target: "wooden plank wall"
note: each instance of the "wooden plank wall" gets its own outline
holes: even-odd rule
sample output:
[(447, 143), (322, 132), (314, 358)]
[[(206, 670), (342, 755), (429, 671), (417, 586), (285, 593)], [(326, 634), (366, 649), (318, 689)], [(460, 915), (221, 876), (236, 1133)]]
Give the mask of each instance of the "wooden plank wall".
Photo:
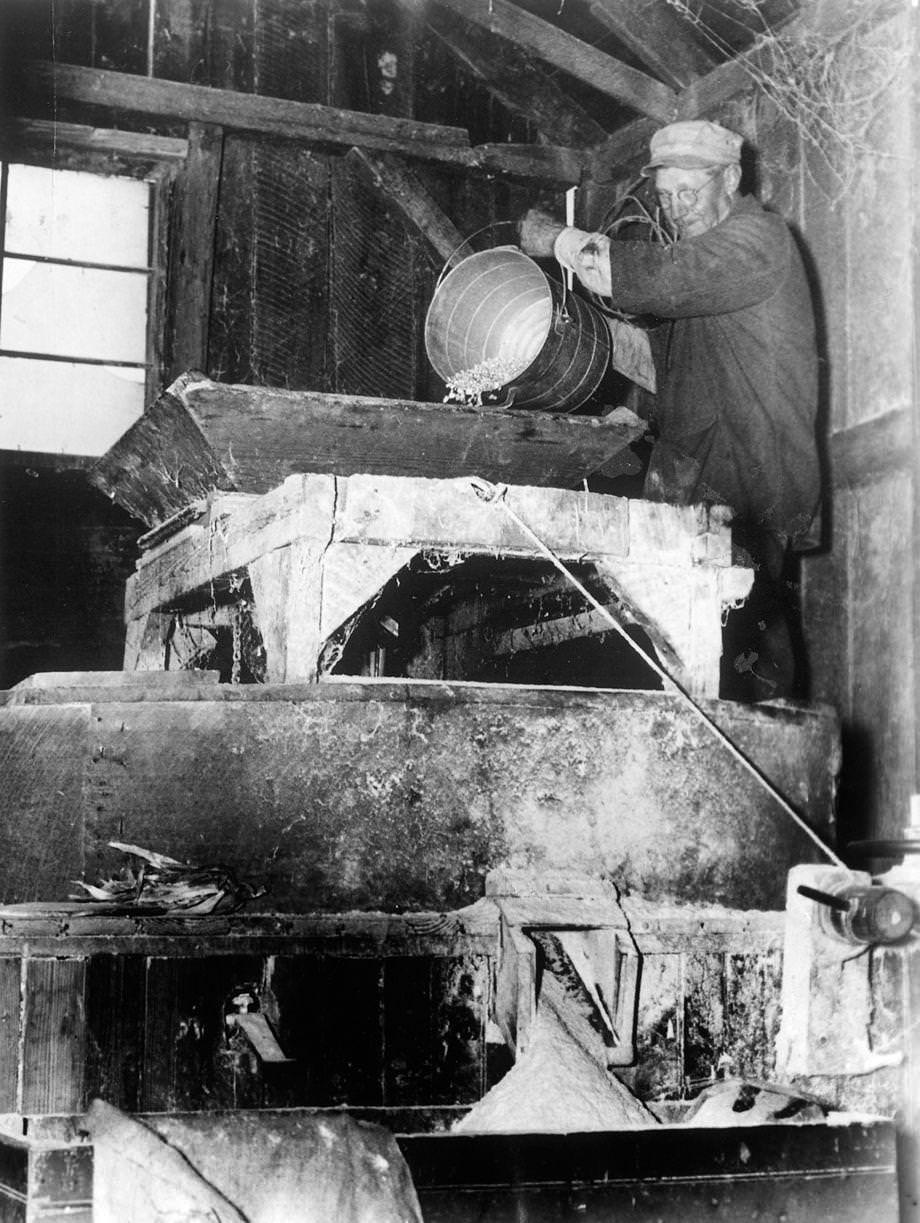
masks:
[[(340, 1106), (388, 1110), (393, 1124), (442, 1129), (508, 1072), (512, 1057), (489, 1022), (495, 968), (491, 955), (444, 946), (437, 952), (375, 954), (371, 941), (354, 954), (265, 951), (252, 936), (210, 952), (202, 941), (156, 936), (150, 953), (120, 950), (119, 936), (80, 938), (72, 954), (47, 955), (43, 945), (32, 954), (0, 956), (0, 1112), (79, 1113), (95, 1095), (132, 1112)], [(692, 920), (663, 932), (647, 921), (637, 936), (642, 951), (635, 1063), (617, 1073), (640, 1098), (650, 1102), (687, 1101), (721, 1076), (771, 1081), (781, 1013), (782, 915), (763, 914), (753, 926), (749, 920), (698, 933)], [(920, 1063), (920, 949), (909, 947), (877, 948), (865, 961), (870, 983), (869, 1048), (889, 1059), (874, 1073), (803, 1078), (798, 1085), (833, 1107), (891, 1115), (912, 1107)], [(245, 989), (271, 1025), (289, 1062), (260, 1064), (249, 1045), (224, 1024), (234, 998)], [(916, 1135), (907, 1125), (900, 1138), (906, 1157), (916, 1150)], [(57, 939), (66, 954), (68, 937)]]
[[(80, 1112), (94, 1095), (133, 1112), (340, 1105), (394, 1109), (471, 1106), (510, 1068), (510, 1053), (487, 1026), (492, 986), (492, 958), (481, 954), (358, 956), (265, 955), (253, 946), (238, 953), (184, 955), (177, 945), (176, 955), (101, 954), (27, 958), (24, 982), (18, 955), (0, 959), (0, 1109), (34, 1114)], [(744, 952), (729, 938), (725, 947), (646, 952), (642, 962), (636, 1063), (622, 1077), (643, 1100), (658, 1101), (689, 1098), (720, 1075), (769, 1079), (779, 1015), (781, 955), (777, 936), (752, 938)], [(224, 1029), (231, 999), (244, 988), (256, 996), (291, 1063), (259, 1065), (248, 1046)], [(25, 1064), (19, 1072), (20, 1035)]]
[[(344, 162), (345, 149), (334, 151), (210, 131), (211, 155), (194, 176), (180, 176), (173, 194), (177, 241), (197, 219), (195, 262), (205, 262), (207, 239), (196, 197), (217, 198), (209, 319), (189, 316), (201, 294), (172, 291), (164, 379), (167, 383), (191, 364), (220, 380), (313, 390), (438, 399), (443, 392), (424, 355), (423, 321), (443, 260), (408, 227), (400, 212)], [(204, 6), (194, 0), (67, 0), (53, 9), (54, 57), (58, 62), (144, 74), (190, 83), (404, 117), (419, 111), (427, 122), (473, 122), (477, 140), (535, 139), (529, 124), (506, 113), (425, 29), (422, 19), (394, 0), (350, 8), (325, 0), (217, 0)], [(426, 186), (465, 237), (497, 219), (517, 218), (529, 205), (534, 190), (483, 177), (432, 175), (417, 166)], [(202, 169), (221, 174), (219, 184), (201, 181)], [(173, 270), (192, 271), (173, 251)]]
[(917, 453), (909, 423), (916, 414), (912, 345), (915, 319), (910, 270), (917, 197), (909, 172), (917, 66), (906, 58), (917, 15), (906, 8), (874, 32), (864, 54), (885, 46), (889, 62), (901, 62), (903, 68), (879, 100), (878, 119), (871, 130), (878, 156), (863, 158), (851, 189), (843, 193), (806, 147), (797, 189), (799, 219), (817, 271), (825, 346), (826, 423), (829, 431), (827, 549), (803, 563), (804, 600), (814, 696), (835, 704), (843, 718), (844, 758), (841, 798), (841, 839), (897, 837), (907, 822), (909, 795), (920, 787), (917, 757), (917, 582), (915, 519)]

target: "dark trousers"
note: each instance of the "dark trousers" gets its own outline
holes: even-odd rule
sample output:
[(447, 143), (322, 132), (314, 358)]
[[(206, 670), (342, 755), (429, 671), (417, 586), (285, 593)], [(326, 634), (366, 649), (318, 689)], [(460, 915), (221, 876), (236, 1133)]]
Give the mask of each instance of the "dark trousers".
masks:
[(751, 702), (779, 699), (800, 699), (805, 697), (807, 681), (801, 631), (797, 556), (788, 548), (784, 538), (761, 528), (732, 523), (734, 563), (754, 566), (755, 574), (752, 590), (744, 606), (729, 613), (724, 626), (720, 694), (724, 699)]

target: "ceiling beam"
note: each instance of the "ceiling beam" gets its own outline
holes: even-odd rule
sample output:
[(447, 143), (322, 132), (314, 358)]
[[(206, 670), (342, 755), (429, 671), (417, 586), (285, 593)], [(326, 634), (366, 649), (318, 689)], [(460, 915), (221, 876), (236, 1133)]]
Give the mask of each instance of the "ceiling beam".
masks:
[(28, 78), (34, 90), (44, 97), (51, 93), (58, 101), (78, 102), (166, 120), (216, 124), (230, 131), (252, 132), (279, 138), (340, 147), (362, 147), (452, 165), (460, 169), (481, 169), (529, 180), (575, 184), (582, 179), (586, 154), (575, 149), (544, 146), (493, 144), (470, 148), (467, 130), (386, 116), (123, 73), (44, 62), (28, 64)]
[[(677, 95), (675, 118), (683, 120), (704, 117), (738, 94), (756, 86), (754, 72), (761, 61), (762, 53), (755, 48), (749, 52), (717, 66), (710, 72), (695, 81)], [(647, 150), (649, 139), (656, 126), (645, 120), (638, 120), (623, 127), (593, 148), (589, 172), (591, 178), (600, 179), (610, 176), (610, 168), (619, 164), (628, 170), (628, 162), (638, 162)]]
[[(507, 39), (496, 38), (481, 26), (476, 26), (445, 7), (432, 7), (428, 13), (427, 27), (463, 67), (475, 75), (487, 91), (510, 112), (527, 118), (549, 142), (565, 146), (582, 147), (594, 145), (605, 136), (605, 131), (547, 72), (543, 65)], [(399, 0), (403, 5), (415, 9), (414, 0)]]
[(687, 21), (683, 20), (673, 8), (659, 0), (588, 0), (588, 8), (592, 16), (619, 39), (655, 76), (676, 89), (681, 89), (712, 69), (716, 62), (694, 39)]
[(627, 65), (506, 0), (436, 0), (439, 4), (494, 33), (532, 51), (552, 65), (644, 115), (663, 122), (673, 117), (677, 96), (670, 87), (640, 71)]

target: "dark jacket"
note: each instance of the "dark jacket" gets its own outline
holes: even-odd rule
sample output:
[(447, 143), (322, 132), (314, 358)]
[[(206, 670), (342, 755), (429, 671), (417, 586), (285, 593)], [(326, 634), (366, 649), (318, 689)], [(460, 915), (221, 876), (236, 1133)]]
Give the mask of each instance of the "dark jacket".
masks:
[(788, 538), (794, 547), (807, 548), (818, 543), (819, 471), (816, 440), (817, 360), (813, 307), (802, 261), (786, 223), (750, 197), (736, 197), (727, 218), (704, 234), (664, 247), (644, 242), (614, 241), (610, 243), (612, 302), (623, 310), (672, 320), (658, 369), (657, 418), (659, 437), (653, 449), (645, 490), (646, 497), (684, 504), (701, 501), (720, 502), (733, 508), (737, 520)]

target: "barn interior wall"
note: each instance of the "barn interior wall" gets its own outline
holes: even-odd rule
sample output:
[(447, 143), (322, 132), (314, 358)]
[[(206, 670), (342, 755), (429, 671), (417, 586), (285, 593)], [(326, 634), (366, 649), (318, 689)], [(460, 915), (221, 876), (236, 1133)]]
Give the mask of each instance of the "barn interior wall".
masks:
[[(917, 64), (914, 54), (917, 12), (904, 6), (898, 15), (878, 26), (858, 52), (851, 79), (871, 88), (881, 85), (864, 141), (871, 153), (837, 160), (832, 168), (802, 137), (794, 192), (798, 220), (816, 271), (823, 339), (828, 495), (825, 548), (803, 561), (803, 594), (813, 696), (833, 703), (842, 716), (845, 747), (840, 807), (841, 839), (899, 836), (907, 820), (909, 797), (917, 788), (916, 457), (914, 426), (916, 305), (913, 298), (912, 265), (915, 256)], [(815, 4), (812, 13), (818, 29), (834, 18), (830, 6)]]

